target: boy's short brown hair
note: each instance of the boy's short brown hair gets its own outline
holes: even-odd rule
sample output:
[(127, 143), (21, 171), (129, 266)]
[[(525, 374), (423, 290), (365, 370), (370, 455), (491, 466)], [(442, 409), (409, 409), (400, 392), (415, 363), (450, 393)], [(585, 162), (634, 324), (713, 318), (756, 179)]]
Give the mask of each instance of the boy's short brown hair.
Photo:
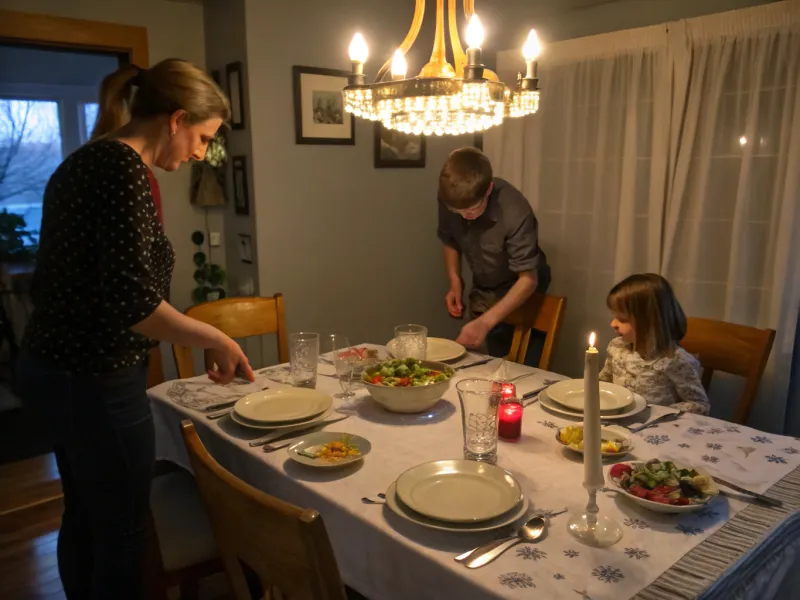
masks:
[(440, 173), (438, 194), (439, 200), (452, 209), (461, 210), (470, 208), (481, 202), (487, 193), (492, 182), (493, 173), (490, 161), (480, 150), (470, 147), (465, 147), (453, 151), (447, 159)]

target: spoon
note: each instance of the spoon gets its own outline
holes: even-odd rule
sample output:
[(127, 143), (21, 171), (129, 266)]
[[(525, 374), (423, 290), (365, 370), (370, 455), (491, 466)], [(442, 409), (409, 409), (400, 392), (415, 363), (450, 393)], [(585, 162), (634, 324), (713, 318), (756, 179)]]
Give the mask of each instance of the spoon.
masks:
[(545, 532), (547, 521), (543, 516), (535, 516), (521, 526), (516, 535), (509, 538), (499, 544), (495, 542), (486, 545), (486, 552), (481, 548), (472, 553), (475, 558), (471, 557), (463, 563), (467, 567), (472, 569), (482, 567), (495, 559), (508, 549), (521, 542), (534, 542), (540, 538)]
[(365, 504), (385, 504), (385, 494), (381, 493), (376, 495), (381, 499), (379, 500), (375, 500), (367, 497), (363, 497), (361, 498), (361, 502)]

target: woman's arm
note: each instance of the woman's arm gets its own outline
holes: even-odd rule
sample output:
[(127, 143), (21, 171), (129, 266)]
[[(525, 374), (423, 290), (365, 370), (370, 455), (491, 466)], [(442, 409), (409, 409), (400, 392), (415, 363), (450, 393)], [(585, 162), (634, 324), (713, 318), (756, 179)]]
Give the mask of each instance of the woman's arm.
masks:
[(131, 330), (148, 338), (180, 345), (211, 350), (213, 359), (217, 366), (217, 371), (208, 371), (209, 378), (218, 383), (229, 383), (238, 371), (251, 382), (255, 379), (248, 360), (237, 343), (214, 327), (184, 315), (162, 300), (153, 312), (141, 321), (132, 326)]

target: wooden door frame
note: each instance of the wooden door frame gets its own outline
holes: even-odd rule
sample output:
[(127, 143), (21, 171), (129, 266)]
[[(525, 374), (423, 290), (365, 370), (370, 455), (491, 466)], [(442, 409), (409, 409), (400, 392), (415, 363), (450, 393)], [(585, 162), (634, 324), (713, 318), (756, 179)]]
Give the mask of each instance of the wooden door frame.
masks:
[(113, 52), (127, 55), (131, 63), (144, 68), (149, 67), (148, 41), (146, 28), (119, 24), (5, 10), (0, 10), (0, 41), (41, 46), (69, 47), (82, 50)]

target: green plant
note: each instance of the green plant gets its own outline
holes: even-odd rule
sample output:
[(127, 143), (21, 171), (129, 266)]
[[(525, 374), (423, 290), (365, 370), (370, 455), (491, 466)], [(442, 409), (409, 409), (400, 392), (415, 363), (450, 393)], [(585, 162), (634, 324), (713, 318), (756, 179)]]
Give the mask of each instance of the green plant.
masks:
[(35, 232), (26, 230), (27, 223), (23, 217), (3, 209), (0, 213), (0, 263), (30, 261), (34, 259), (38, 248), (37, 240), (34, 236)]
[(207, 262), (207, 256), (202, 250), (202, 246), (205, 240), (205, 235), (200, 231), (195, 231), (192, 235), (192, 240), (194, 244), (198, 246), (198, 250), (193, 256), (193, 261), (196, 267), (193, 276), (197, 286), (192, 293), (193, 300), (197, 303), (205, 302), (211, 299), (220, 299), (226, 296), (223, 286), (226, 276), (225, 270), (219, 265)]

